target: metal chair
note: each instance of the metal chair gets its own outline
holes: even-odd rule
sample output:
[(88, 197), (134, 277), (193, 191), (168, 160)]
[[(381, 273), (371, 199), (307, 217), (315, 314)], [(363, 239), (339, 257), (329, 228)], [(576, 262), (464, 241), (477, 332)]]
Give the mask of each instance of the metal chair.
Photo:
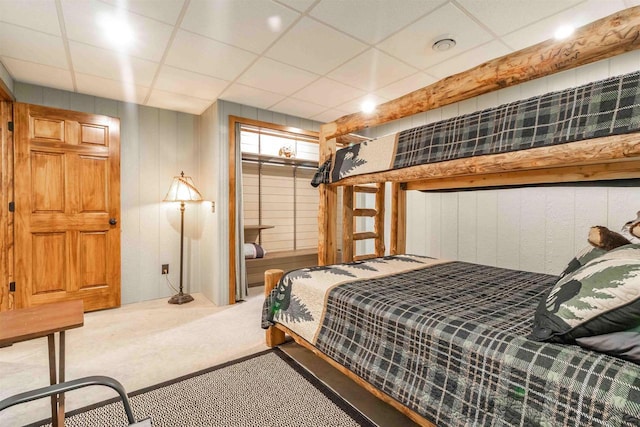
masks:
[(116, 391), (122, 401), (129, 425), (139, 427), (150, 427), (152, 424), (150, 418), (145, 419), (139, 422), (136, 422), (125, 390), (121, 383), (112, 378), (104, 376), (89, 376), (48, 386), (14, 395), (0, 401), (0, 411), (19, 404), (28, 402), (39, 399), (89, 386), (99, 385), (109, 387)]

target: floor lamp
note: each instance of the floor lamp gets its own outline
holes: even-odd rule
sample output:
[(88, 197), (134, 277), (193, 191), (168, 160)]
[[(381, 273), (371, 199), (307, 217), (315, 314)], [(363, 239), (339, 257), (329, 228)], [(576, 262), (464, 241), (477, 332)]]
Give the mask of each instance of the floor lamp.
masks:
[(183, 252), (184, 230), (184, 220), (185, 202), (192, 201), (202, 201), (202, 196), (195, 186), (191, 177), (184, 175), (184, 172), (181, 172), (180, 176), (174, 176), (171, 186), (164, 200), (166, 202), (180, 202), (181, 221), (180, 230), (180, 270), (179, 293), (170, 298), (168, 302), (172, 304), (181, 304), (193, 301), (193, 296), (183, 293)]

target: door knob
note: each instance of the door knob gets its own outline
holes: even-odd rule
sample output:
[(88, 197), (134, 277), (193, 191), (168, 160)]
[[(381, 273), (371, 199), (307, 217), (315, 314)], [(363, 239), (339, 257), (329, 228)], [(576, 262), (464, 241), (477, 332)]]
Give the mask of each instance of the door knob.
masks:
[(117, 223), (117, 219), (115, 218), (110, 218), (109, 220), (109, 224), (112, 225), (116, 225)]

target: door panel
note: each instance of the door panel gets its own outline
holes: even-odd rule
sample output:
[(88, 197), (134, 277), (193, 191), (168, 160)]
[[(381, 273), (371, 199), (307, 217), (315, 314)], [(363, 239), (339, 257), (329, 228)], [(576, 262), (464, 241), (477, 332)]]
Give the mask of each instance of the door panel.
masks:
[(32, 233), (32, 261), (31, 265), (32, 273), (32, 291), (33, 295), (41, 295), (53, 292), (60, 292), (65, 290), (65, 285), (68, 281), (67, 279), (65, 258), (65, 250), (67, 246), (66, 237), (66, 233), (62, 232), (56, 233)]
[(108, 166), (109, 159), (91, 157), (79, 156), (79, 162), (80, 176), (82, 177), (80, 189), (80, 202), (81, 212), (97, 212), (108, 213)]
[(106, 232), (92, 232), (90, 233), (80, 233), (80, 288), (85, 289), (93, 287), (108, 286), (107, 270), (108, 244), (108, 237)]
[(120, 306), (120, 221), (113, 225), (109, 223), (110, 218), (120, 219), (119, 119), (18, 103), (14, 106), (15, 130), (15, 178), (16, 222), (15, 231), (16, 307), (24, 307), (73, 299), (83, 299), (87, 311)]
[(64, 213), (65, 202), (64, 179), (64, 153), (45, 153), (33, 151), (31, 154), (31, 178), (32, 186), (31, 190), (32, 212), (36, 213), (53, 212)]

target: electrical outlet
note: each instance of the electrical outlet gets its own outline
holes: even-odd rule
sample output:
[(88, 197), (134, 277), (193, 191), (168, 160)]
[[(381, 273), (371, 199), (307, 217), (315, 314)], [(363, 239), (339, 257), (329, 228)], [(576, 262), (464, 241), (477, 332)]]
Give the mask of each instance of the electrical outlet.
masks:
[(168, 274), (169, 272), (169, 264), (163, 264), (162, 267), (162, 275)]

